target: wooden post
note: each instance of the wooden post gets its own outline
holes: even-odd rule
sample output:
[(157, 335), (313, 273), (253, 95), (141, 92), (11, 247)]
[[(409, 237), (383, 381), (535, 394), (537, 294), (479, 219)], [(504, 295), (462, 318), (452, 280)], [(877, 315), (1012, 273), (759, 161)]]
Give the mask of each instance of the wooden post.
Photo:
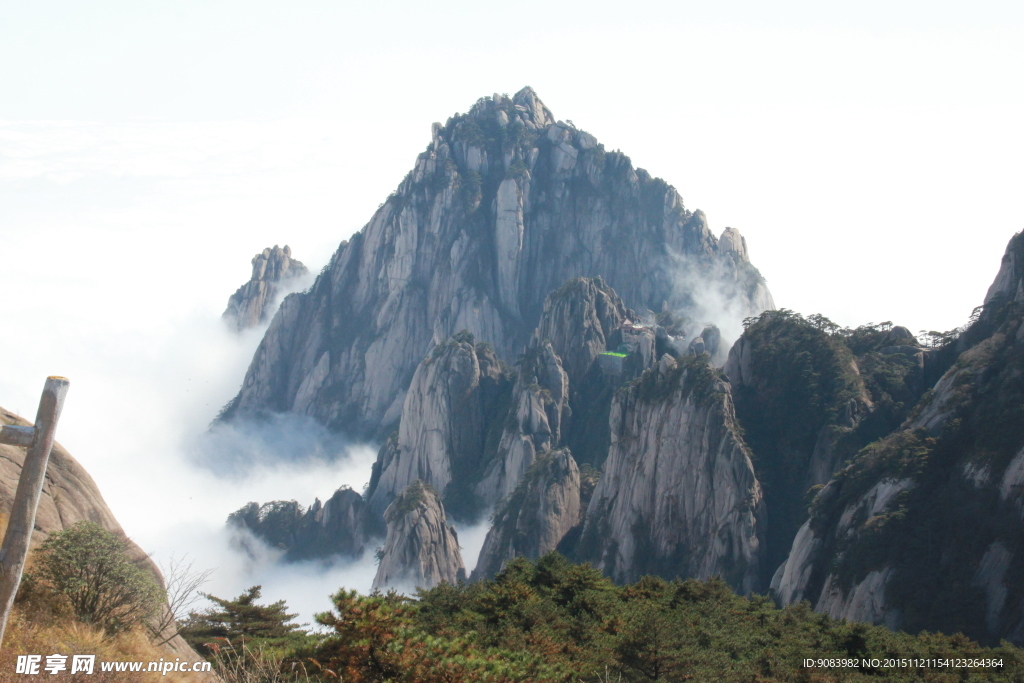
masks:
[(69, 385), (67, 378), (51, 376), (46, 380), (40, 401), (30, 443), (26, 443), (28, 428), (5, 426), (0, 432), (0, 442), (28, 446), (6, 532), (0, 550), (0, 645), (2, 641), (6, 624), (19, 586), (28, 552), (40, 497), (57, 424)]

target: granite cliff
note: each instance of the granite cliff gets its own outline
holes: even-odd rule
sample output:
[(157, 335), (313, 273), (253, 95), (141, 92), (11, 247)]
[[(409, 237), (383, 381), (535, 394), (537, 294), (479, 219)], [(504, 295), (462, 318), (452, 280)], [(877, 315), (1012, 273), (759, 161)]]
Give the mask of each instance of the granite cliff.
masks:
[(473, 579), (490, 578), (500, 571), (507, 562), (518, 556), (536, 559), (556, 549), (568, 532), (580, 523), (582, 516), (579, 468), (568, 449), (561, 449), (540, 455), (526, 472), (512, 494), (504, 501), (494, 516), (493, 524), (486, 537), (473, 574)]
[(633, 581), (645, 574), (706, 578), (720, 574), (741, 593), (757, 589), (765, 511), (750, 452), (737, 427), (729, 386), (710, 364), (707, 355), (687, 356), (677, 360), (666, 354), (660, 362), (616, 394), (610, 416), (611, 444), (603, 474), (590, 501), (576, 557), (589, 559), (618, 582)]
[(384, 515), (387, 526), (387, 536), (383, 547), (379, 552), (379, 566), (372, 585), (375, 590), (398, 586), (408, 591), (414, 588), (431, 588), (442, 582), (453, 583), (466, 577), (456, 532), (448, 523), (440, 497), (433, 488), (418, 480), (411, 483), (388, 507)]
[[(569, 278), (601, 276), (629, 306), (657, 311), (670, 310), (700, 318), (696, 287), (711, 286), (734, 302), (737, 316), (755, 315), (773, 304), (764, 283), (747, 258), (745, 241), (733, 230), (720, 241), (710, 231), (703, 213), (687, 209), (675, 188), (635, 167), (623, 153), (606, 151), (592, 135), (555, 119), (533, 91), (527, 87), (514, 95), (483, 98), (467, 113), (433, 126), (431, 141), (410, 172), (362, 230), (341, 245), (309, 291), (286, 297), (252, 360), (241, 389), (223, 413), (223, 419), (266, 412), (297, 412), (353, 435), (387, 435), (397, 423), (418, 364), (431, 349), (462, 329), (492, 346), (498, 358), (511, 362), (525, 350), (542, 314), (545, 296)], [(675, 275), (685, 269), (687, 286)]]

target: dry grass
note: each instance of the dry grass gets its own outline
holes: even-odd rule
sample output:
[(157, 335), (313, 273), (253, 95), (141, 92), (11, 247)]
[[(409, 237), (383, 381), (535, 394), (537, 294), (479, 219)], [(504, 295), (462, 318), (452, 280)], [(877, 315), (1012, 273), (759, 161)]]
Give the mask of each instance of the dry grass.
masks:
[(265, 651), (261, 648), (251, 649), (242, 643), (232, 646), (225, 641), (227, 647), (217, 650), (214, 659), (214, 669), (225, 683), (311, 683), (321, 679), (311, 673), (310, 669), (314, 669), (313, 674), (319, 672), (319, 665), (304, 662), (284, 663), (280, 654)]
[[(109, 637), (100, 630), (72, 619), (62, 618), (27, 611), (25, 604), (16, 606), (9, 619), (0, 654), (0, 683), (10, 683), (44, 679), (50, 681), (92, 683), (125, 683), (149, 680), (173, 683), (199, 683), (208, 680), (209, 674), (172, 672), (164, 676), (157, 673), (102, 672), (99, 665), (100, 661), (156, 661), (162, 658), (174, 660), (167, 653), (152, 644), (143, 630), (139, 629)], [(68, 664), (70, 669), (70, 654), (96, 655), (96, 663), (93, 674), (61, 672), (55, 676), (43, 671), (37, 676), (28, 676), (15, 673), (17, 656), (27, 654), (44, 655), (56, 654), (69, 655)]]

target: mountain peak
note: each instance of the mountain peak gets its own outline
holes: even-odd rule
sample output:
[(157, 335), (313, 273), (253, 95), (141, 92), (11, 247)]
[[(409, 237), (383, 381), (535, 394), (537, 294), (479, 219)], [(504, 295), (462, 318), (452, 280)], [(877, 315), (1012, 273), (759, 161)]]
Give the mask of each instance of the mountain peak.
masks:
[(534, 124), (538, 127), (544, 127), (551, 124), (555, 121), (553, 114), (544, 104), (536, 93), (530, 86), (526, 86), (516, 93), (512, 98), (512, 102), (516, 109), (525, 113), (530, 116)]

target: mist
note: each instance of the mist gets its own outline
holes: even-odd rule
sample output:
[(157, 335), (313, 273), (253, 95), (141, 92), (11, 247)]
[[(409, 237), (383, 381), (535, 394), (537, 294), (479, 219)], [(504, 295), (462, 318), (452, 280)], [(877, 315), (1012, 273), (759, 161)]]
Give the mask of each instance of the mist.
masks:
[(672, 284), (672, 298), (669, 304), (679, 314), (687, 319), (685, 333), (687, 342), (700, 334), (707, 325), (718, 326), (722, 336), (722, 347), (718, 355), (724, 359), (731, 347), (743, 332), (743, 319), (760, 314), (765, 308), (774, 308), (774, 302), (765, 283), (755, 290), (756, 283), (751, 272), (742, 269), (726, 257), (716, 259), (709, 265), (686, 254), (670, 251), (663, 266), (670, 277)]

